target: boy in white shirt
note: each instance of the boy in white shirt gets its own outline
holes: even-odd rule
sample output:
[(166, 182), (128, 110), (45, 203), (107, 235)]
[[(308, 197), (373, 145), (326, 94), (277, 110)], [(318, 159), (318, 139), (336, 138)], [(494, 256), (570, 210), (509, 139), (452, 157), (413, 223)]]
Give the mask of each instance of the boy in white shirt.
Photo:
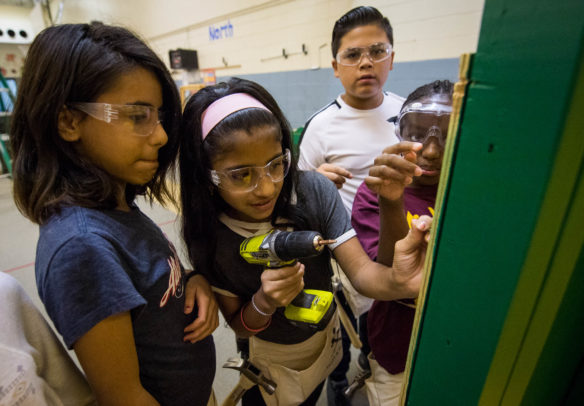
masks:
[[(357, 189), (366, 177), (375, 157), (386, 147), (398, 142), (394, 129), (394, 124), (388, 120), (397, 115), (404, 101), (402, 97), (382, 90), (393, 65), (393, 31), (389, 20), (373, 7), (362, 6), (352, 9), (335, 22), (332, 37), (332, 65), (335, 75), (341, 82), (345, 91), (332, 102), (313, 115), (305, 124), (300, 143), (299, 168), (303, 170), (316, 170), (336, 184), (346, 209), (350, 213)], [(366, 335), (366, 313), (373, 301), (358, 294), (347, 281), (343, 280), (343, 289), (356, 316), (360, 316), (359, 321), (360, 336), (364, 344), (359, 364), (361, 368), (368, 369), (366, 356), (369, 351)], [(341, 394), (348, 383), (346, 376), (350, 362), (349, 341), (344, 332), (344, 359), (329, 378), (327, 391), (330, 405), (342, 405), (349, 403)]]
[(337, 185), (346, 208), (350, 213), (354, 196), (358, 187), (363, 181), (373, 163), (373, 159), (387, 146), (398, 141), (394, 133), (394, 125), (387, 120), (397, 115), (404, 101), (402, 97), (382, 90), (393, 65), (393, 36), (390, 22), (373, 7), (358, 7), (348, 12), (337, 21), (333, 32), (332, 49), (334, 58), (332, 62), (335, 76), (340, 80), (345, 90), (338, 98), (312, 116), (305, 125), (300, 145), (299, 168), (305, 170), (316, 170), (326, 176)]

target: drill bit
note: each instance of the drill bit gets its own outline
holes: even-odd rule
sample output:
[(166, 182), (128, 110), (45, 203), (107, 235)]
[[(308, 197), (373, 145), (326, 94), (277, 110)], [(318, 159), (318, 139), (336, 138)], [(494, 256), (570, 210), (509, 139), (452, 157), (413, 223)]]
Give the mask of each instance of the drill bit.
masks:
[(319, 252), (323, 250), (326, 245), (331, 244), (336, 242), (337, 241), (333, 239), (327, 240), (323, 239), (321, 235), (317, 234), (314, 238), (313, 243), (314, 249)]
[(336, 239), (325, 240), (323, 239), (317, 242), (318, 245), (326, 245), (336, 243)]

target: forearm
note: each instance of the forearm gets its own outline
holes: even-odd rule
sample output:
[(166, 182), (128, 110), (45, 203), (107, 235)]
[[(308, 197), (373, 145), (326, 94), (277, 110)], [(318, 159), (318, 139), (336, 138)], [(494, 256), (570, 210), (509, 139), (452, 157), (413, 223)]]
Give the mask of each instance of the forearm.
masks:
[(351, 279), (351, 283), (356, 290), (363, 295), (378, 300), (389, 301), (417, 297), (417, 290), (412, 287), (411, 280), (405, 280), (396, 277), (395, 270), (391, 267), (386, 266), (376, 262), (370, 261), (363, 266), (357, 275)]
[(116, 393), (105, 391), (98, 392), (94, 390), (98, 404), (101, 406), (158, 406), (160, 405), (153, 396), (140, 385), (133, 388), (126, 388), (123, 393), (118, 392)]
[(377, 258), (377, 262), (388, 266), (392, 266), (395, 249), (395, 243), (406, 236), (409, 229), (403, 204), (403, 198), (393, 201), (379, 196), (380, 219), (379, 242)]
[(356, 238), (352, 238), (334, 250), (334, 254), (339, 264), (357, 291), (365, 296), (379, 300), (393, 300), (416, 297), (419, 289), (418, 270), (413, 270), (406, 273), (399, 273), (393, 268), (370, 260)]
[(257, 292), (254, 296), (254, 305), (251, 301), (242, 303), (241, 305), (226, 318), (230, 326), (239, 337), (250, 337), (262, 331), (268, 326), (271, 321), (271, 314), (275, 313), (275, 308), (271, 307), (260, 292)]
[(75, 352), (100, 405), (116, 406), (129, 405), (143, 405), (154, 406), (159, 404), (154, 398), (142, 385), (139, 374), (139, 364), (135, 346), (130, 313), (126, 312), (108, 317), (97, 324), (77, 341), (74, 345)]

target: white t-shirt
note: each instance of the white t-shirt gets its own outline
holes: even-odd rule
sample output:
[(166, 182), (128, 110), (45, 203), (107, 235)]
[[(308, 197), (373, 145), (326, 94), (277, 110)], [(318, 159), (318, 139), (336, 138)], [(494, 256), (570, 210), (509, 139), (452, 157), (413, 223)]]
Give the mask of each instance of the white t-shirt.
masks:
[(26, 293), (16, 280), (3, 272), (0, 273), (0, 405), (40, 406), (44, 405), (55, 406), (67, 406), (96, 405), (95, 399), (87, 382), (54, 333)]
[(384, 92), (384, 99), (381, 105), (373, 109), (365, 110), (356, 109), (346, 104), (340, 96), (334, 101), (313, 115), (305, 125), (300, 146), (299, 168), (303, 170), (315, 170), (324, 163), (334, 164), (344, 168), (352, 173), (353, 178), (347, 180), (339, 191), (347, 211), (351, 213), (352, 203), (358, 188), (368, 174), (369, 169), (373, 164), (374, 158), (380, 155), (385, 148), (398, 142), (393, 124), (388, 121), (391, 117), (397, 116), (405, 99), (392, 93)]

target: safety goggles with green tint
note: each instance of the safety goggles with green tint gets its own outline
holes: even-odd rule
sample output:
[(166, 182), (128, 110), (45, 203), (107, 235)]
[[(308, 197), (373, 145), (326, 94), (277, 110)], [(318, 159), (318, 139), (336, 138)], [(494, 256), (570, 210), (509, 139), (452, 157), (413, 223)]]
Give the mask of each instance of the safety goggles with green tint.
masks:
[(148, 136), (153, 133), (154, 129), (163, 121), (163, 112), (152, 106), (144, 105), (124, 105), (104, 103), (77, 102), (68, 104), (69, 107), (83, 112), (100, 121), (121, 126), (139, 135)]

